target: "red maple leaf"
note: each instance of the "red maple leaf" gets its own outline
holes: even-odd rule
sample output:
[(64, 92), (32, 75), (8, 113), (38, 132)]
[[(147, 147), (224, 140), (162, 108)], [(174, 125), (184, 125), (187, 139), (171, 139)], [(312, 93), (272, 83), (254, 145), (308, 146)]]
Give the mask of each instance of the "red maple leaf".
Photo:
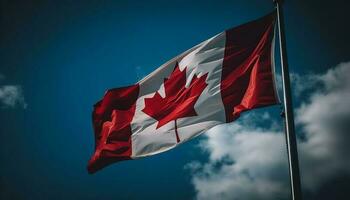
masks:
[(157, 129), (171, 121), (175, 119), (175, 130), (177, 142), (180, 142), (179, 137), (177, 131), (177, 126), (176, 119), (185, 117), (198, 116), (194, 108), (194, 105), (198, 99), (204, 89), (206, 88), (207, 84), (205, 81), (208, 74), (206, 74), (198, 78), (196, 75), (193, 77), (189, 86), (185, 88), (186, 82), (186, 68), (181, 72), (179, 68), (178, 63), (176, 63), (175, 69), (169, 77), (164, 79), (165, 98), (163, 98), (157, 91), (153, 97), (149, 98), (145, 98), (145, 107), (142, 111), (158, 121), (156, 129)]

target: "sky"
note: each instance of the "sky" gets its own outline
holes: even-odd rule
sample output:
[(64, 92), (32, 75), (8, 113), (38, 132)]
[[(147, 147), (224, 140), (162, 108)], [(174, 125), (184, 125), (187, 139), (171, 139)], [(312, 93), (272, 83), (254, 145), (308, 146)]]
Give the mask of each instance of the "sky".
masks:
[[(241, 200), (290, 199), (287, 156), (279, 105), (243, 113), (240, 119), (232, 123), (218, 126), (199, 137), (165, 153), (137, 160), (121, 162), (110, 166), (93, 175), (87, 174), (86, 165), (95, 148), (91, 118), (92, 107), (103, 95), (105, 90), (133, 84), (171, 58), (222, 31), (265, 15), (274, 9), (272, 1), (263, 0), (199, 1), (68, 1), (3, 1), (0, 5), (0, 123), (0, 161), (1, 165), (0, 180), (0, 199), (237, 199)], [(348, 48), (350, 31), (348, 24), (349, 3), (339, 0), (329, 1), (293, 0), (284, 3), (287, 46), (291, 76), (303, 194), (306, 199), (348, 199), (350, 176), (350, 139), (349, 135), (350, 113), (350, 56)], [(279, 73), (279, 58), (276, 50), (276, 69)], [(280, 89), (280, 77), (276, 79)]]

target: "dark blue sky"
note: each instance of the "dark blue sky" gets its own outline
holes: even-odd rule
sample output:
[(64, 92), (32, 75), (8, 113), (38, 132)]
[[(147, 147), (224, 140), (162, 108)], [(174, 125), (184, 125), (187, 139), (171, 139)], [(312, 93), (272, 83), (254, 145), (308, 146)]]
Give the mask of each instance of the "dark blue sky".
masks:
[[(190, 172), (184, 169), (184, 165), (194, 160), (207, 160), (207, 154), (196, 147), (200, 137), (166, 153), (140, 160), (123, 162), (108, 167), (93, 175), (88, 175), (86, 168), (87, 162), (93, 151), (94, 144), (91, 120), (92, 105), (101, 98), (106, 89), (131, 84), (146, 75), (171, 58), (204, 40), (226, 29), (249, 21), (264, 15), (273, 9), (272, 1), (267, 0), (233, 1), (150, 1), (146, 2), (118, 1), (54, 1), (30, 3), (26, 1), (1, 1), (0, 73), (5, 77), (0, 83), (21, 85), (27, 108), (0, 108), (0, 132), (1, 136), (0, 153), (0, 198), (5, 199), (163, 199), (194, 199), (195, 191), (190, 180)], [(350, 55), (347, 49), (350, 44), (347, 11), (346, 6), (339, 1), (330, 3), (297, 0), (285, 2), (286, 29), (288, 52), (291, 70), (302, 74), (313, 71), (321, 73), (341, 62), (350, 60)], [(278, 114), (279, 108), (274, 106), (274, 112)]]

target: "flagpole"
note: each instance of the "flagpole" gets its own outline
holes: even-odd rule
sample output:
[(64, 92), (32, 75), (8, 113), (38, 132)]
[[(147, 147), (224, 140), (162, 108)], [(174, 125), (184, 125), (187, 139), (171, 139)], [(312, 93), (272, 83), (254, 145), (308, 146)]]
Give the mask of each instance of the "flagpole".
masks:
[(284, 19), (282, 7), (283, 0), (273, 0), (276, 5), (277, 13), (277, 18), (279, 38), (282, 75), (284, 104), (284, 116), (286, 140), (288, 155), (291, 190), (292, 200), (301, 200), (302, 196), (300, 180), (299, 169), (297, 146), (294, 123), (294, 116), (293, 112), (291, 92), (290, 85), (290, 80), (288, 66), (288, 62), (286, 50), (286, 45), (284, 29)]

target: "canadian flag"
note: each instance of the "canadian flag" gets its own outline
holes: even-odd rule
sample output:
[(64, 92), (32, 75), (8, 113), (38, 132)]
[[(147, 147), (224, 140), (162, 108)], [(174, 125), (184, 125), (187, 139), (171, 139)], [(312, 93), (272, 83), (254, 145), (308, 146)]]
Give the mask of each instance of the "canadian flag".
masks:
[(131, 159), (135, 159), (160, 153), (169, 150), (219, 124), (231, 122), (238, 118), (241, 112), (251, 109), (275, 104), (279, 102), (274, 84), (273, 51), (275, 12), (259, 19), (225, 31), (201, 43), (169, 61), (134, 85), (108, 90), (102, 100), (95, 104), (93, 114), (93, 121), (95, 136), (95, 151), (88, 165), (88, 172), (92, 173), (114, 162)]

